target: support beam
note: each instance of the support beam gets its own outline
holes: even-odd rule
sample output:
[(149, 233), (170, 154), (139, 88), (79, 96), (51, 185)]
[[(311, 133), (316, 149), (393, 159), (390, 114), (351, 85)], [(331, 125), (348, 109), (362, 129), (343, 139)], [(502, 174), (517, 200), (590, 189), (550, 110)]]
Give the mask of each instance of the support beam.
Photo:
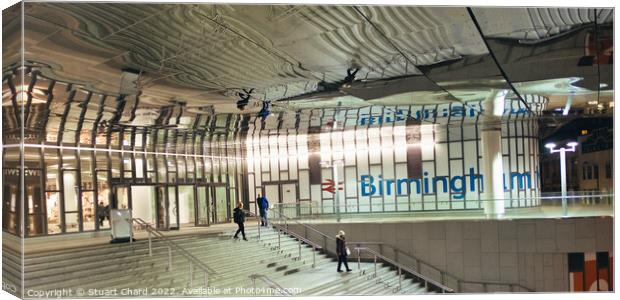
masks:
[(503, 167), (502, 148), (501, 119), (504, 109), (504, 103), (508, 90), (493, 90), (482, 104), (485, 113), (483, 114), (482, 121), (481, 143), (482, 147), (482, 158), (484, 175), (483, 180), (483, 191), (482, 196), (484, 211), (487, 218), (499, 218), (505, 213), (504, 202), (504, 187), (503, 178), (504, 174)]

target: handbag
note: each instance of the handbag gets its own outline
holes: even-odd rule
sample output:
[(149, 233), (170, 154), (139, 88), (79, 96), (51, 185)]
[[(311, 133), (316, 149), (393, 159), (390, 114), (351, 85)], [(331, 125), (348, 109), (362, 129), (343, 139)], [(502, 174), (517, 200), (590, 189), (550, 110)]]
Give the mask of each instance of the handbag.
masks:
[(351, 252), (349, 248), (348, 247), (344, 248), (346, 249), (346, 253), (347, 255), (351, 255)]

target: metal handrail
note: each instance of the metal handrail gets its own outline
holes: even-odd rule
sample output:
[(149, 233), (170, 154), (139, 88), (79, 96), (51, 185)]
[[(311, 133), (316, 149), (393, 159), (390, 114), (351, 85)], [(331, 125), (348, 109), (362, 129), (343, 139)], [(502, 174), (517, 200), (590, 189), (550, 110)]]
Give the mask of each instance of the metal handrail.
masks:
[[(512, 287), (517, 287), (522, 289), (528, 292), (535, 292), (534, 290), (517, 283), (506, 283), (490, 281), (481, 281), (461, 280), (459, 279), (458, 283), (459, 285), (459, 290), (462, 290), (461, 285), (464, 284), (475, 284), (484, 286), (483, 291), (486, 292), (488, 291), (487, 285), (493, 285), (508, 286), (510, 292), (514, 292), (514, 288)], [(450, 275), (451, 276), (455, 278), (454, 276)]]
[[(140, 218), (132, 218), (132, 222), (134, 222), (146, 230), (148, 234), (148, 238), (149, 256), (152, 256), (152, 235), (160, 239), (168, 244), (168, 269), (169, 271), (173, 269), (172, 260), (172, 248), (174, 248), (187, 258), (189, 263), (189, 269), (190, 287), (193, 287), (193, 265), (197, 265), (204, 273), (204, 280), (205, 288), (208, 287), (209, 273), (218, 274), (215, 271), (178, 244), (168, 238), (158, 230)], [(130, 242), (133, 242), (133, 231), (132, 229), (131, 234)]]
[(275, 282), (265, 275), (261, 274), (252, 274), (248, 276), (252, 280), (253, 284), (253, 291), (255, 296), (257, 295), (256, 290), (257, 292), (256, 285), (256, 279), (260, 279), (270, 287), (281, 293), (285, 296), (294, 296), (290, 293), (284, 288)]
[[(314, 268), (316, 265), (316, 251), (324, 248), (318, 244), (294, 232), (288, 230), (288, 226), (283, 226), (280, 224), (274, 224), (273, 226), (277, 229), (278, 233), (278, 249), (282, 248), (281, 247), (281, 233), (284, 232), (289, 235), (295, 237), (299, 241), (298, 254), (297, 260), (301, 260), (301, 246), (302, 242), (312, 246), (313, 250), (313, 262), (312, 267)], [(253, 216), (258, 218), (258, 237), (260, 241), (260, 234), (261, 230), (260, 225), (260, 218), (261, 217), (250, 211), (244, 211), (245, 215)]]
[[(574, 193), (564, 197), (559, 195), (549, 194), (543, 196), (529, 197), (514, 197), (490, 199), (466, 200), (467, 202), (472, 204), (476, 203), (480, 204), (476, 207), (452, 209), (451, 212), (462, 212), (483, 211), (482, 203), (490, 202), (496, 202), (501, 201), (513, 203), (527, 201), (532, 203), (537, 202), (537, 204), (533, 204), (521, 207), (508, 207), (505, 209), (517, 212), (523, 209), (536, 209), (545, 206), (552, 206), (558, 203), (564, 199), (572, 205), (582, 205), (575, 203), (597, 199), (603, 199), (603, 203), (596, 204), (603, 206), (611, 206), (614, 193), (588, 194), (590, 193)], [(336, 210), (340, 207), (341, 213), (348, 214), (357, 214), (372, 213), (372, 204), (318, 205), (311, 201), (308, 207), (310, 210), (310, 214), (299, 212), (298, 218), (314, 218), (336, 214)], [(297, 203), (276, 203), (273, 210), (286, 211), (293, 209), (301, 209), (301, 204)], [(382, 213), (407, 213), (414, 212), (418, 213), (427, 212), (423, 210), (405, 211), (398, 211), (396, 209), (388, 211), (382, 211)], [(453, 202), (453, 200), (438, 200), (437, 204), (448, 204)], [(352, 211), (342, 212), (345, 208)]]
[(399, 283), (399, 289), (403, 288), (402, 287), (402, 271), (405, 271), (411, 274), (415, 277), (424, 281), (425, 288), (429, 289), (429, 284), (434, 287), (440, 289), (444, 293), (453, 293), (454, 290), (432, 279), (427, 277), (412, 269), (384, 256), (381, 254), (369, 248), (363, 247), (358, 247), (354, 248), (357, 251), (358, 269), (361, 269), (361, 258), (360, 251), (366, 251), (374, 255), (374, 273), (375, 279), (377, 276), (377, 257), (390, 264), (391, 264), (398, 269)]
[[(392, 248), (395, 253), (401, 253), (416, 261), (418, 263), (417, 270), (421, 270), (420, 263), (438, 272), (442, 279), (441, 285), (445, 282), (445, 277), (449, 277), (457, 281), (458, 291), (460, 291), (460, 287), (462, 283), (472, 283), (486, 285), (492, 284), (495, 285), (516, 286), (533, 293), (535, 291), (531, 289), (516, 283), (485, 282), (479, 281), (481, 282), (470, 281), (464, 280), (448, 273), (430, 264), (399, 249), (392, 245), (381, 242), (350, 242), (348, 243), (358, 245), (369, 244), (384, 245)], [(329, 236), (314, 227), (287, 216), (283, 213), (273, 210), (273, 213), (277, 214), (279, 218), (284, 219), (287, 225), (288, 221), (292, 221), (296, 224), (303, 226), (305, 228), (315, 232), (320, 235), (325, 239), (329, 239), (335, 241), (335, 237)], [(327, 250), (326, 244), (324, 245), (325, 252)], [(290, 232), (287, 227), (287, 232)]]
[(510, 287), (511, 286), (516, 286), (530, 292), (534, 292), (535, 291), (522, 285), (517, 283), (508, 283), (489, 281), (479, 281), (465, 280), (451, 274), (434, 266), (429, 263), (410, 254), (401, 250), (394, 246), (386, 243), (380, 242), (348, 242), (359, 246), (364, 245), (373, 245), (386, 246), (392, 249), (395, 254), (397, 260), (399, 254), (403, 254), (409, 258), (415, 261), (417, 265), (416, 269), (421, 271), (420, 264), (422, 264), (426, 267), (430, 268), (440, 273), (441, 278), (441, 283), (444, 284), (446, 277), (449, 277), (456, 281), (459, 288), (457, 288), (457, 292), (460, 292), (460, 288), (461, 284), (465, 283), (485, 285), (501, 285)]

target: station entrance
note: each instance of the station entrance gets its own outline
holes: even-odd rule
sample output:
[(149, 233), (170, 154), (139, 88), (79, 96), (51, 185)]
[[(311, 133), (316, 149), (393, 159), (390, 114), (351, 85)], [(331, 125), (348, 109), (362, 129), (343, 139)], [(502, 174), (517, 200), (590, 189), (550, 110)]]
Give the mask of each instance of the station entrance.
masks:
[(228, 189), (225, 184), (193, 185), (187, 185), (119, 184), (113, 186), (113, 192), (114, 202), (119, 209), (131, 209), (134, 218), (139, 218), (160, 230), (175, 230), (181, 227), (201, 226), (229, 222), (233, 203), (229, 201)]

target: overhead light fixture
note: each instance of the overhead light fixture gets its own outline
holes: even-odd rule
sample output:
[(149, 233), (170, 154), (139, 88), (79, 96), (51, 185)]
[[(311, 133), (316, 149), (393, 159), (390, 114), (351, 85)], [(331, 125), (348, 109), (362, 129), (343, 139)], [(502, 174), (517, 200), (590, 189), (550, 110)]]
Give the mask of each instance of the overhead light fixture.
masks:
[(594, 100), (592, 101), (588, 101), (587, 104), (590, 105), (594, 105), (598, 104), (598, 101)]

